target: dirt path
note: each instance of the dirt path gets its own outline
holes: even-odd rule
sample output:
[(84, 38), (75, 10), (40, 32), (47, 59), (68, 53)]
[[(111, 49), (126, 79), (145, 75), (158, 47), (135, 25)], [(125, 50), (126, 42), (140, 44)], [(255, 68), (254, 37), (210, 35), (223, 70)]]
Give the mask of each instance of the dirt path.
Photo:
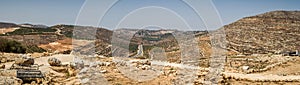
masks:
[(253, 81), (286, 81), (284, 82), (291, 81), (300, 81), (300, 76), (295, 76), (297, 75), (293, 76), (283, 76), (268, 74), (269, 75), (265, 74), (249, 74), (233, 73), (228, 73), (226, 72), (224, 73), (228, 78), (229, 76), (236, 79), (243, 79)]

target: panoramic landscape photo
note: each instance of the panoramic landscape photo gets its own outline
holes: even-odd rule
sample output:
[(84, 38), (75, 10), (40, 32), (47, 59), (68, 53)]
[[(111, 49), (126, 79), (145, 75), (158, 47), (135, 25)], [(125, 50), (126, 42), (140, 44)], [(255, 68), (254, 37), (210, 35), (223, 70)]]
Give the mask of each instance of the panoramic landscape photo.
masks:
[(0, 85), (300, 85), (300, 1), (292, 0), (175, 0), (1, 0), (0, 5)]

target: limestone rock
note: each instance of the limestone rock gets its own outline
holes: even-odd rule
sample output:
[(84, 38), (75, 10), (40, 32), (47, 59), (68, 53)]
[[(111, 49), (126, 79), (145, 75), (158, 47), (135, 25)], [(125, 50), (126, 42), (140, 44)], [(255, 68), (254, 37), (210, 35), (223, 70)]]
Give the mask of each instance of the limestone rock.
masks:
[(2, 66), (0, 63), (0, 69), (5, 69), (5, 65), (3, 64)]
[(63, 67), (51, 66), (50, 68), (55, 71), (58, 72), (63, 73), (67, 73), (68, 72), (68, 68), (67, 67)]
[(100, 71), (100, 73), (106, 73), (107, 71), (108, 70), (104, 70)]
[(148, 65), (145, 65), (141, 66), (142, 71), (143, 70), (147, 70), (151, 68), (152, 67)]
[(245, 72), (246, 71), (249, 69), (249, 66), (242, 66), (242, 68)]
[(0, 63), (4, 63), (7, 62), (7, 58), (5, 57), (1, 57), (0, 55)]
[(34, 64), (34, 59), (32, 58), (23, 58), (19, 59), (16, 59), (15, 64), (22, 66), (30, 66)]
[(20, 79), (15, 77), (12, 77), (0, 76), (0, 85), (20, 85), (24, 82)]
[(50, 58), (49, 57), (48, 62), (50, 65), (51, 66), (60, 66), (61, 65), (61, 61), (56, 58)]
[(78, 72), (78, 70), (72, 68), (68, 68), (68, 72), (69, 76), (76, 76), (76, 75)]
[(77, 62), (72, 62), (70, 63), (70, 67), (74, 69), (80, 69), (84, 67), (84, 62), (83, 61), (79, 61)]
[[(16, 77), (17, 71), (15, 70), (0, 70), (0, 76), (12, 76)], [(1, 85), (1, 84), (0, 83), (0, 85)]]

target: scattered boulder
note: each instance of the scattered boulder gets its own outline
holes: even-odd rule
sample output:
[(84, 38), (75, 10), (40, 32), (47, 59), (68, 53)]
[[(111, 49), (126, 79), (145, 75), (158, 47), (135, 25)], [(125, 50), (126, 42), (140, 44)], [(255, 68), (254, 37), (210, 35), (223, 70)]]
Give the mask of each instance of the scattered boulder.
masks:
[(34, 64), (34, 59), (32, 58), (19, 58), (21, 59), (16, 59), (15, 64), (22, 66), (30, 66)]
[(74, 69), (80, 69), (84, 67), (84, 62), (82, 61), (78, 61), (76, 62), (72, 62), (70, 63), (70, 67)]
[(100, 71), (100, 73), (106, 73), (107, 71), (108, 70), (104, 70)]
[(145, 61), (134, 61), (133, 60), (132, 65), (143, 70), (147, 70), (151, 68), (151, 62), (147, 60)]
[(199, 72), (198, 75), (199, 77), (203, 77), (209, 73), (207, 72)]
[(48, 62), (50, 65), (51, 66), (60, 66), (61, 65), (61, 61), (56, 58), (50, 58), (49, 57)]
[(134, 61), (131, 63), (136, 63), (138, 65), (151, 65), (151, 62), (147, 60), (145, 61)]
[(5, 65), (3, 64), (4, 65), (0, 65), (0, 69), (5, 69)]
[(93, 67), (106, 66), (110, 66), (112, 64), (109, 62), (105, 62), (95, 61), (97, 62), (93, 62), (89, 63), (89, 67)]
[(0, 63), (4, 63), (7, 62), (7, 58), (5, 57), (1, 57), (0, 55)]
[(21, 85), (23, 82), (21, 79), (14, 77), (0, 76), (0, 85)]
[(64, 54), (70, 54), (71, 52), (71, 50), (67, 50), (60, 53)]
[(57, 72), (62, 73), (67, 73), (68, 72), (68, 68), (66, 67), (61, 67), (54, 66), (50, 67), (51, 69)]
[(43, 56), (51, 56), (49, 52), (43, 52)]
[(34, 64), (34, 59), (32, 58), (28, 58), (30, 59), (26, 59), (22, 64), (23, 65), (28, 65), (29, 66)]
[(71, 76), (76, 76), (76, 75), (78, 72), (78, 70), (74, 69), (69, 67), (68, 70), (68, 75)]
[[(0, 70), (0, 76), (12, 76), (16, 77), (17, 75), (17, 71), (15, 70)], [(0, 83), (0, 85), (1, 85), (1, 84)]]
[(148, 65), (145, 65), (141, 66), (142, 71), (143, 70), (147, 70), (151, 68), (152, 67)]
[(247, 71), (249, 68), (249, 66), (242, 66), (243, 71)]

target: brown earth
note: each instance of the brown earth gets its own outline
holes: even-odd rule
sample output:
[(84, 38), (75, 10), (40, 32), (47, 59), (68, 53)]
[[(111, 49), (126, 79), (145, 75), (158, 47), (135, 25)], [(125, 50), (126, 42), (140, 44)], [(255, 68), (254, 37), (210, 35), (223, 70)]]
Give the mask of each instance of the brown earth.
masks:
[(19, 28), (1, 28), (0, 30), (0, 34), (4, 34), (8, 32), (12, 32), (16, 30), (17, 29)]

